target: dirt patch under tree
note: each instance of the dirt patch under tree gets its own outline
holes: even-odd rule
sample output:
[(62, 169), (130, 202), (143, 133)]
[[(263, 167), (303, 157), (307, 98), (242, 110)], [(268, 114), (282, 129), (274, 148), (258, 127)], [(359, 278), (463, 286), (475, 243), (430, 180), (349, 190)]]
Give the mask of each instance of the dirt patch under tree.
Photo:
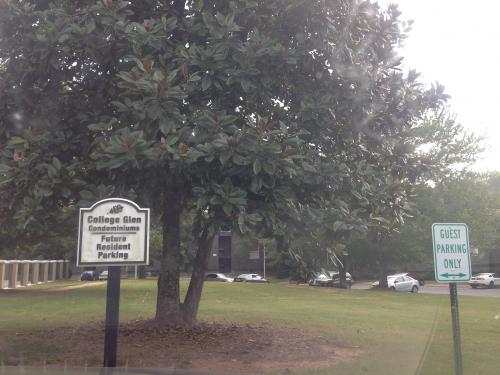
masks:
[[(244, 372), (259, 372), (283, 369), (318, 368), (330, 366), (340, 361), (348, 361), (358, 354), (358, 349), (343, 347), (326, 337), (296, 328), (274, 326), (270, 324), (254, 325), (210, 323), (202, 323), (190, 328), (160, 327), (153, 321), (132, 321), (120, 324), (118, 351), (118, 367), (151, 368), (181, 368)], [(84, 326), (72, 327), (61, 327), (39, 331), (15, 333), (0, 337), (0, 350), (3, 354), (4, 363), (12, 365), (24, 364), (38, 366), (42, 365), (55, 366), (63, 365), (72, 367), (93, 366), (100, 366), (102, 359), (104, 328), (102, 323), (90, 323)]]

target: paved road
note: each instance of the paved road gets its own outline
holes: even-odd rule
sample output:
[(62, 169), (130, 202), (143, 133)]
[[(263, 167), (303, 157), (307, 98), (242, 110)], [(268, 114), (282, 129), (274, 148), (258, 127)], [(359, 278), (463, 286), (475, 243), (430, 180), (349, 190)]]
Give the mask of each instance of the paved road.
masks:
[[(489, 297), (500, 298), (500, 288), (490, 289), (483, 288), (473, 289), (467, 285), (457, 287), (458, 295), (468, 296)], [(449, 288), (448, 284), (442, 284), (438, 285), (423, 286), (420, 291), (421, 293), (438, 294), (449, 294)]]
[[(500, 288), (498, 287), (494, 289), (482, 289), (484, 288), (473, 289), (467, 285), (460, 285), (457, 289), (458, 295), (469, 296), (487, 297), (500, 298)], [(420, 291), (421, 293), (436, 294), (442, 294), (449, 295), (449, 289), (448, 284), (432, 284), (421, 287)], [(352, 289), (365, 290), (371, 288), (371, 282), (360, 282), (353, 284)]]

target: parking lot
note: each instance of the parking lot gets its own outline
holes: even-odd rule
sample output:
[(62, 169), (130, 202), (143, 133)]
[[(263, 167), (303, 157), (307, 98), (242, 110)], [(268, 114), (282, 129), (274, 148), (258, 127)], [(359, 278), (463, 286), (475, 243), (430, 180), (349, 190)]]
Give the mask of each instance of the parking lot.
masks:
[[(467, 285), (459, 285), (457, 289), (458, 295), (469, 296), (492, 297), (500, 298), (500, 288), (491, 289), (483, 288), (473, 289)], [(424, 293), (435, 294), (449, 294), (449, 289), (448, 284), (432, 284), (430, 285), (426, 285), (421, 288), (420, 292)]]
[[(459, 284), (457, 289), (458, 295), (467, 296), (489, 297), (498, 298), (500, 297), (500, 288), (491, 289), (483, 288), (473, 289), (469, 286), (465, 284)], [(419, 293), (435, 294), (449, 294), (449, 289), (448, 284), (435, 284), (431, 283), (421, 287)], [(352, 289), (364, 290), (372, 288), (371, 287), (372, 280), (368, 282), (363, 281), (357, 282), (352, 285)]]

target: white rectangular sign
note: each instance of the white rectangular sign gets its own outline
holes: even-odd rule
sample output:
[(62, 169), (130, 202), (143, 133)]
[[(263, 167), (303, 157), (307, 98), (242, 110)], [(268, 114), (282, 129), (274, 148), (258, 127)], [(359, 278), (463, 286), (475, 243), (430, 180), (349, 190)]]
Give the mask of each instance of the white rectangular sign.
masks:
[(90, 208), (80, 208), (77, 266), (91, 266), (104, 265), (108, 266), (121, 265), (145, 265), (149, 263), (149, 235), (150, 213), (149, 208), (141, 208), (134, 202), (119, 198), (109, 198), (97, 202)]
[(467, 225), (462, 223), (433, 223), (432, 228), (433, 248), (435, 272), (435, 278), (438, 283), (447, 283), (466, 282), (470, 280), (471, 276), (471, 272), (470, 251)]

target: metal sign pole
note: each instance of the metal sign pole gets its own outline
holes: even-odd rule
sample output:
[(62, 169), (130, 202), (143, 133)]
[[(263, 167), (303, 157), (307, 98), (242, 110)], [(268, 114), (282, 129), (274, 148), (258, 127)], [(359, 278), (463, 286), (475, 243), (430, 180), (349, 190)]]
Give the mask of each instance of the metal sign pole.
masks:
[(450, 295), (451, 311), (452, 321), (452, 325), (454, 348), (455, 370), (456, 375), (463, 375), (461, 346), (460, 328), (458, 305), (457, 287), (455, 283), (449, 283)]
[(121, 266), (127, 266), (136, 265), (135, 276), (137, 272), (137, 265), (149, 265), (149, 242), (150, 212), (149, 208), (142, 208), (132, 201), (120, 198), (108, 198), (98, 201), (88, 208), (80, 208), (79, 221), (77, 261), (77, 266), (108, 266), (107, 295), (106, 308), (103, 367), (101, 373), (106, 374), (109, 368), (111, 373), (117, 362), (117, 346), (119, 315), (120, 283)]
[(449, 283), (452, 324), (454, 351), (455, 375), (463, 375), (460, 331), (459, 315), (458, 306), (457, 287), (456, 283), (461, 282), (467, 282), (471, 279), (472, 271), (470, 256), (470, 250), (468, 228), (465, 223), (432, 223), (432, 229), (433, 251), (435, 276), (437, 283)]
[(120, 281), (121, 267), (119, 266), (109, 266), (108, 269), (107, 294), (105, 330), (104, 353), (104, 367), (116, 367), (117, 347), (118, 328), (119, 318)]

